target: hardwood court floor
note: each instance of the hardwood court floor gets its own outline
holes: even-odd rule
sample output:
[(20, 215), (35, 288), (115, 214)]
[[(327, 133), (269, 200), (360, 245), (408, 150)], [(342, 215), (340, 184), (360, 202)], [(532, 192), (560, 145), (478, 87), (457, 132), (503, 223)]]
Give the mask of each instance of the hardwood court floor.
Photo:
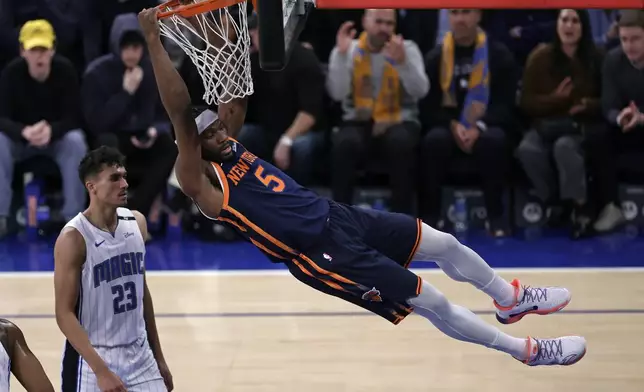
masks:
[[(522, 392), (565, 391), (644, 391), (644, 337), (644, 270), (588, 270), (502, 272), (506, 278), (520, 277), (525, 285), (564, 285), (572, 290), (573, 300), (565, 311), (556, 315), (527, 317), (517, 324), (509, 326), (498, 325), (493, 315), (491, 300), (467, 284), (453, 282), (437, 271), (420, 273), (454, 301), (482, 313), (483, 318), (514, 335), (544, 337), (573, 334), (585, 335), (589, 343), (587, 356), (572, 367), (530, 368), (502, 353), (455, 341), (445, 336), (420, 317), (411, 315), (397, 327), (354, 306), (311, 290), (285, 274), (198, 274), (149, 274), (149, 284), (154, 300), (163, 347), (175, 380), (176, 391), (266, 392), (289, 391), (323, 392), (360, 391), (370, 392), (445, 391), (487, 391), (518, 390)], [(60, 384), (60, 360), (64, 341), (53, 317), (53, 289), (51, 276), (0, 275), (0, 314), (11, 317), (23, 330), (33, 351), (38, 355), (57, 390)], [(24, 391), (13, 378), (13, 391)]]

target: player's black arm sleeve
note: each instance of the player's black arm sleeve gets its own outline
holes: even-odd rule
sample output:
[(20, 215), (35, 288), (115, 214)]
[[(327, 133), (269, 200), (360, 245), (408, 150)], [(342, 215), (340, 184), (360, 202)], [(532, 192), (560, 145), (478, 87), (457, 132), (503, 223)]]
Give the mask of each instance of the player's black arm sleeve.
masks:
[(41, 364), (34, 354), (31, 351), (21, 330), (14, 324), (4, 320), (1, 322), (6, 328), (11, 348), (10, 352), (11, 364), (11, 371), (23, 387), (29, 392), (53, 392), (54, 389)]

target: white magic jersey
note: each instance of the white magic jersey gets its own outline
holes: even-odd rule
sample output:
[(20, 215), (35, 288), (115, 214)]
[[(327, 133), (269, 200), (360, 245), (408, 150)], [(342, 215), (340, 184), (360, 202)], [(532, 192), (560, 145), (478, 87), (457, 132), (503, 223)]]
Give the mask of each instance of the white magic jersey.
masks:
[[(91, 343), (108, 368), (122, 380), (129, 392), (167, 392), (147, 337), (143, 312), (145, 257), (145, 244), (133, 214), (129, 209), (117, 208), (118, 224), (114, 235), (94, 227), (81, 213), (65, 225), (76, 228), (84, 238), (87, 256), (82, 269), (81, 284), (76, 310), (78, 319), (88, 335)], [(87, 363), (70, 344), (66, 341), (61, 372), (61, 392), (100, 392), (96, 377)]]
[(131, 211), (125, 208), (117, 208), (118, 222), (114, 235), (93, 226), (81, 212), (65, 226), (75, 228), (84, 237), (86, 250), (86, 259), (82, 269), (81, 282), (77, 307), (77, 316), (80, 323), (87, 333), (93, 347), (111, 347), (129, 345), (146, 333), (143, 312), (143, 306), (145, 259), (145, 244), (134, 216)]
[(11, 362), (8, 354), (3, 345), (0, 342), (0, 392), (8, 392), (9, 390), (11, 369)]

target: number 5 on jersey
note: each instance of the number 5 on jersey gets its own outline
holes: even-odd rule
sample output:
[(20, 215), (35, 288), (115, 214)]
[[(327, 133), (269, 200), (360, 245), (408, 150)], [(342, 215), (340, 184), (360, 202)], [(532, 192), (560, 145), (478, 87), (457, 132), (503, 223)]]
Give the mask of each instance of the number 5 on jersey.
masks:
[[(136, 287), (135, 282), (129, 281), (121, 285), (115, 285), (111, 287), (112, 292), (114, 296), (113, 303), (114, 310), (114, 314), (120, 314), (137, 308), (137, 300)], [(124, 300), (128, 301), (124, 304)]]
[(285, 184), (283, 180), (271, 174), (264, 174), (264, 166), (259, 165), (254, 173), (256, 177), (261, 183), (274, 192), (282, 192), (285, 188)]

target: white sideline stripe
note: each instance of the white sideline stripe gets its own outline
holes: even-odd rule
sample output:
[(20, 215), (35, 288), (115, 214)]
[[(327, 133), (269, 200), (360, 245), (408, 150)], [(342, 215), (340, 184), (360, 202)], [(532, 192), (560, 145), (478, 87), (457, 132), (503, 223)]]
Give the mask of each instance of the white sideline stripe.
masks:
[[(149, 271), (145, 274), (152, 277), (157, 276), (163, 277), (165, 276), (184, 277), (213, 276), (281, 276), (290, 275), (289, 270), (182, 270), (174, 271)], [(562, 273), (569, 274), (573, 273), (577, 274), (582, 273), (586, 274), (591, 273), (639, 273), (644, 272), (644, 267), (617, 267), (613, 268), (609, 267), (592, 267), (588, 268), (496, 268), (495, 271), (499, 273), (516, 273), (520, 274), (541, 273)], [(53, 277), (53, 272), (0, 272), (0, 278), (49, 278)], [(423, 275), (443, 274), (442, 270), (435, 268), (428, 269), (418, 268), (413, 268), (412, 272)]]

